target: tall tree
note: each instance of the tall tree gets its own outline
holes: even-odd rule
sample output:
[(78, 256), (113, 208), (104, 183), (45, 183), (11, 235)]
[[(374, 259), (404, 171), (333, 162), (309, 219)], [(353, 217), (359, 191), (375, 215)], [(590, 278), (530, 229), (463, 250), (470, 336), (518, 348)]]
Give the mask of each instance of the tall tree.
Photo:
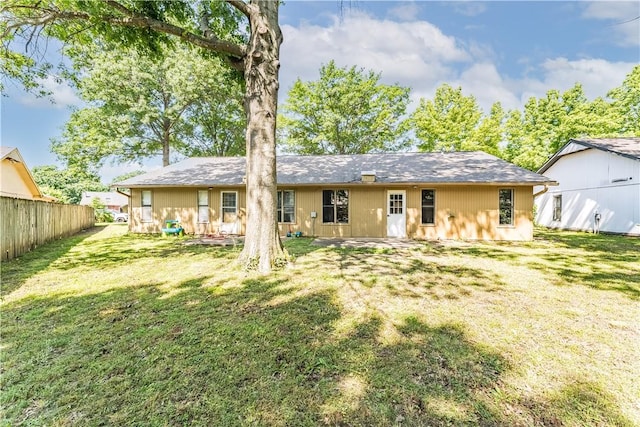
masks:
[(82, 198), (82, 192), (87, 191), (108, 191), (108, 187), (101, 183), (99, 177), (93, 173), (77, 169), (58, 169), (58, 167), (51, 165), (33, 167), (32, 172), (35, 181), (43, 193), (54, 197), (61, 202), (71, 204), (78, 204)]
[[(247, 160), (247, 221), (245, 245), (241, 255), (243, 262), (267, 273), (277, 261), (285, 256), (277, 230), (276, 203), (276, 152), (275, 133), (276, 125), (279, 61), (279, 50), (283, 37), (278, 22), (279, 1), (267, 0), (186, 1), (168, 0), (145, 1), (137, 0), (109, 0), (90, 2), (82, 0), (53, 0), (46, 2), (35, 0), (4, 0), (0, 12), (3, 18), (0, 25), (6, 52), (10, 52), (8, 44), (15, 35), (37, 36), (39, 29), (45, 27), (46, 33), (62, 40), (96, 38), (112, 44), (142, 44), (154, 48), (174, 37), (224, 57), (230, 66), (243, 72), (245, 81), (245, 106), (247, 118), (246, 142)], [(248, 26), (241, 29), (239, 18), (244, 18)]]
[(618, 130), (620, 134), (632, 136), (636, 136), (640, 135), (640, 65), (636, 65), (633, 69), (626, 77), (621, 86), (610, 91), (608, 95), (613, 101), (613, 109), (621, 120), (620, 127)]
[[(145, 54), (134, 49), (100, 51), (93, 45), (77, 48), (74, 57), (82, 75), (77, 84), (81, 98), (88, 103), (87, 107), (75, 111), (66, 125), (61, 139), (52, 141), (52, 150), (69, 164), (79, 163), (84, 168), (91, 166), (97, 169), (108, 158), (118, 161), (136, 161), (161, 154), (164, 167), (170, 163), (170, 149), (184, 155), (208, 155), (244, 154), (243, 132), (245, 127), (245, 119), (242, 113), (242, 88), (238, 81), (223, 67), (219, 58), (206, 58), (185, 46), (176, 46), (170, 52), (166, 49), (156, 55)], [(225, 126), (225, 132), (215, 126), (216, 121)], [(206, 138), (210, 138), (211, 143), (204, 145), (199, 143)]]
[(437, 88), (433, 100), (421, 99), (419, 105), (411, 116), (412, 125), (420, 142), (418, 148), (422, 151), (453, 150), (458, 151), (473, 148), (471, 142), (475, 131), (480, 122), (482, 113), (474, 96), (463, 96), (461, 87), (454, 88), (446, 83)]
[(380, 84), (381, 74), (356, 68), (337, 67), (333, 60), (321, 67), (319, 80), (307, 82), (298, 79), (289, 92), (287, 100), (282, 108), (283, 112), (279, 119), (279, 133), (284, 150), (300, 154), (352, 154), (387, 151), (395, 151), (407, 147), (410, 142), (406, 134), (407, 126), (402, 117), (405, 113), (409, 100), (410, 89), (394, 85)]
[(549, 90), (545, 97), (539, 98), (531, 97), (525, 105), (523, 113), (517, 112), (511, 112), (505, 124), (505, 133), (507, 141), (507, 146), (505, 152), (506, 159), (518, 165), (535, 171), (556, 151), (572, 138), (581, 137), (603, 137), (617, 134), (617, 130), (620, 126), (620, 118), (605, 100), (600, 98), (590, 101), (586, 98), (581, 84), (577, 83), (572, 88), (561, 94), (558, 90)]
[(470, 139), (462, 143), (462, 149), (468, 151), (480, 150), (493, 155), (498, 156), (502, 155), (500, 144), (503, 140), (503, 123), (505, 119), (505, 113), (500, 103), (496, 102), (492, 106), (489, 116), (483, 116), (478, 125), (472, 133)]

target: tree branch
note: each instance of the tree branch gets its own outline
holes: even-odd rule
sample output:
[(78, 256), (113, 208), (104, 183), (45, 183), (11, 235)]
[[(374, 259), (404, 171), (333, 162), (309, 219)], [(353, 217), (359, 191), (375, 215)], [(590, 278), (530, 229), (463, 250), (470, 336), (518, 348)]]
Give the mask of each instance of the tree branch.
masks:
[[(252, 17), (251, 16), (251, 13), (249, 5), (242, 0), (226, 0), (227, 2), (228, 3), (237, 9), (242, 13), (248, 18)], [(275, 0), (273, 1), (277, 1), (279, 0)]]
[(34, 12), (34, 16), (21, 17), (16, 21), (7, 25), (3, 33), (3, 37), (18, 28), (25, 26), (44, 26), (57, 21), (89, 21), (97, 19), (110, 24), (118, 26), (137, 28), (148, 28), (166, 34), (173, 35), (196, 46), (241, 60), (245, 55), (246, 48), (238, 44), (222, 40), (212, 35), (208, 37), (203, 37), (178, 26), (156, 19), (152, 18), (131, 10), (114, 0), (105, 0), (105, 4), (121, 14), (121, 16), (111, 15), (93, 16), (89, 13), (78, 11), (66, 11), (34, 6), (25, 6), (5, 7), (0, 10), (3, 14), (10, 13), (11, 9), (28, 9)]
[(107, 5), (127, 16), (119, 19), (116, 17), (105, 17), (107, 21), (115, 25), (129, 26), (141, 28), (149, 28), (162, 33), (174, 35), (197, 46), (210, 50), (240, 58), (244, 56), (245, 48), (237, 44), (221, 40), (212, 35), (206, 38), (193, 33), (175, 25), (146, 16), (131, 10), (114, 0), (106, 0)]

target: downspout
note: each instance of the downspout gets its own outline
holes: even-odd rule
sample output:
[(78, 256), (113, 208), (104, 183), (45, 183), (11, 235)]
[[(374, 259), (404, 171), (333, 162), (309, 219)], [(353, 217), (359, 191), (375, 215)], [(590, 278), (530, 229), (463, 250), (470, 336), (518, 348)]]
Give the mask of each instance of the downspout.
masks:
[(131, 194), (120, 191), (117, 187), (115, 188), (116, 192), (117, 193), (127, 197), (128, 198), (131, 196), (129, 195)]
[(533, 193), (533, 198), (537, 198), (536, 197), (541, 195), (549, 191), (549, 186), (545, 184), (543, 189), (538, 192), (534, 194)]

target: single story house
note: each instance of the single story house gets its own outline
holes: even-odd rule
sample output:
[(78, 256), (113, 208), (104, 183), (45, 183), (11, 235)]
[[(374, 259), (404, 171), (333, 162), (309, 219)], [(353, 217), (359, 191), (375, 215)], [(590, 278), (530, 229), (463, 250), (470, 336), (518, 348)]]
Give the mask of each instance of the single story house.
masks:
[(104, 204), (106, 209), (113, 210), (117, 212), (127, 212), (128, 204), (128, 197), (121, 193), (115, 191), (107, 192), (100, 192), (87, 191), (83, 192), (79, 205), (87, 205), (91, 206), (93, 200), (97, 198), (99, 200)]
[[(277, 210), (280, 233), (300, 232), (304, 235), (323, 237), (390, 237), (424, 239), (532, 240), (533, 235), (533, 186), (554, 185), (552, 180), (482, 152), (445, 152), (441, 153), (397, 153), (356, 155), (278, 156), (277, 161), (278, 203)], [(179, 219), (186, 232), (201, 235), (223, 233), (243, 234), (245, 230), (246, 210), (245, 157), (212, 157), (208, 158), (190, 158), (155, 171), (128, 179), (113, 186), (130, 189), (130, 231), (140, 233), (159, 233), (166, 219)]]
[(1, 159), (0, 168), (0, 196), (4, 197), (52, 202), (56, 199), (46, 195), (41, 192), (31, 173), (18, 149), (14, 147), (0, 146), (0, 155)]
[(596, 232), (600, 231), (632, 235), (640, 235), (640, 137), (623, 138), (572, 139), (553, 155), (538, 171), (561, 184), (535, 198), (537, 224), (553, 228)]

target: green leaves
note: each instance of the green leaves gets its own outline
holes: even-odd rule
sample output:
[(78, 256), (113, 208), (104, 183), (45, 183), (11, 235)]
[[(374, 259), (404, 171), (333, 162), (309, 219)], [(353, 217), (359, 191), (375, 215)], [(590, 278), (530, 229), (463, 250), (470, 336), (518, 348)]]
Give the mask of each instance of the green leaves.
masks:
[(43, 193), (57, 198), (59, 202), (74, 204), (78, 204), (81, 200), (83, 191), (108, 191), (108, 187), (102, 184), (98, 176), (92, 173), (84, 171), (78, 168), (72, 168), (61, 170), (54, 166), (38, 166), (33, 168), (32, 173), (35, 181)]
[(522, 110), (504, 111), (499, 102), (493, 105), (488, 116), (483, 114), (473, 96), (463, 96), (461, 87), (455, 88), (445, 84), (438, 88), (432, 100), (421, 99), (418, 107), (411, 117), (411, 124), (420, 142), (418, 148), (424, 151), (449, 150), (480, 150), (503, 158), (518, 165), (531, 170), (538, 170), (546, 160), (572, 138), (635, 135), (640, 134), (640, 65), (630, 74), (621, 87), (612, 90), (609, 94), (613, 102), (600, 98), (588, 100), (580, 83), (563, 93), (557, 90), (549, 90), (544, 97), (529, 99)]
[(524, 112), (512, 112), (505, 124), (505, 135), (508, 142), (504, 155), (506, 159), (518, 165), (531, 170), (537, 170), (554, 153), (572, 138), (587, 137), (619, 136), (621, 132), (621, 116), (612, 106), (601, 98), (597, 98), (592, 101), (588, 101), (579, 82), (572, 88), (562, 94), (556, 90), (549, 90), (544, 98), (530, 98), (524, 108)]
[(242, 85), (217, 57), (203, 57), (198, 50), (178, 45), (153, 57), (135, 50), (94, 51), (89, 47), (75, 52), (86, 73), (78, 82), (79, 95), (90, 105), (86, 108), (75, 111), (65, 127), (62, 138), (53, 142), (53, 150), (69, 164), (77, 164), (97, 170), (108, 158), (125, 162), (138, 161), (163, 153), (163, 165), (169, 164), (171, 151), (184, 156), (199, 155), (230, 155), (243, 153), (245, 119), (242, 106)]
[(616, 113), (621, 119), (621, 125), (619, 131), (623, 134), (633, 136), (640, 135), (640, 64), (631, 71), (620, 87), (616, 88), (609, 92), (608, 96), (614, 100), (612, 106)]
[(288, 99), (282, 107), (283, 113), (278, 119), (280, 143), (286, 151), (302, 154), (350, 154), (380, 151), (395, 151), (408, 147), (407, 126), (403, 119), (409, 100), (410, 89), (394, 85), (386, 85), (379, 82), (382, 75), (354, 67), (349, 69), (337, 67), (334, 61), (320, 68), (320, 80), (313, 82), (296, 81), (289, 93)]
[(474, 96), (463, 96), (461, 86), (455, 89), (447, 84), (444, 84), (437, 89), (433, 100), (421, 99), (418, 107), (411, 117), (411, 121), (420, 142), (419, 147), (421, 151), (453, 150), (458, 151), (465, 149), (473, 148), (472, 139), (473, 134), (480, 121), (481, 111)]

